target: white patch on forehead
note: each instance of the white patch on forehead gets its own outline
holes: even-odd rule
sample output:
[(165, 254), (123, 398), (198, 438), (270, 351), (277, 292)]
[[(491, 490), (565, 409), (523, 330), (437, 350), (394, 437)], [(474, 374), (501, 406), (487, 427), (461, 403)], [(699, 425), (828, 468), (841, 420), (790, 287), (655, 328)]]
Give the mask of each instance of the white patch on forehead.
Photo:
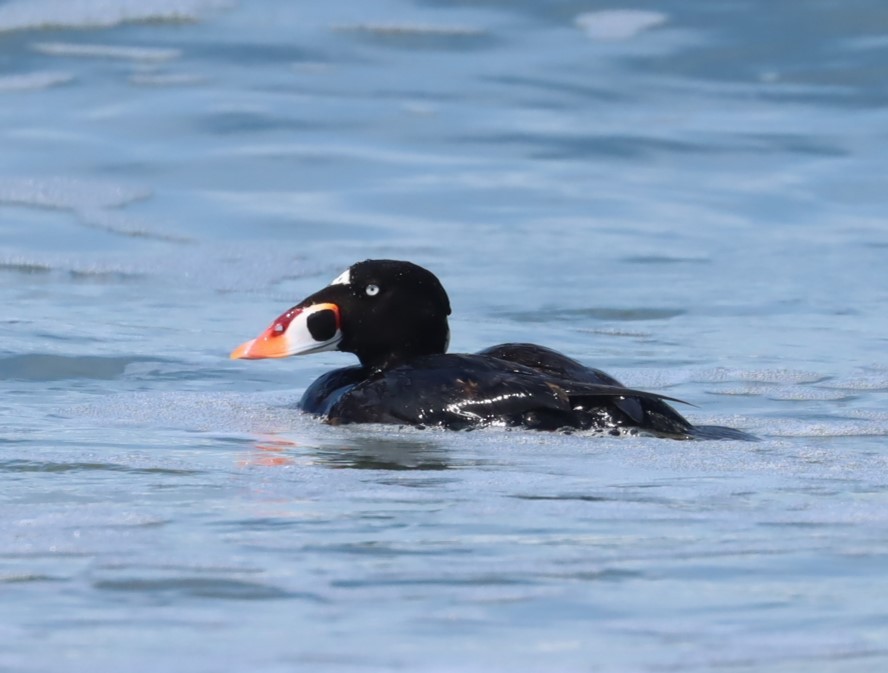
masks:
[(350, 274), (350, 269), (351, 268), (347, 269), (333, 280), (329, 285), (350, 285), (351, 281)]

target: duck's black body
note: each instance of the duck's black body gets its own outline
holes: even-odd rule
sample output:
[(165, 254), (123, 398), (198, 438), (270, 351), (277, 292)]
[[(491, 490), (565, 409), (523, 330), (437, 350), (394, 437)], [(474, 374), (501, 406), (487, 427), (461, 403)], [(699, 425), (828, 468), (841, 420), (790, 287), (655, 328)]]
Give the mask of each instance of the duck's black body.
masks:
[(389, 423), (462, 429), (488, 425), (516, 426), (541, 430), (596, 430), (616, 434), (637, 431), (676, 438), (709, 437), (749, 438), (745, 434), (725, 428), (697, 428), (667, 404), (665, 396), (626, 388), (616, 379), (547, 348), (530, 344), (502, 344), (474, 354), (447, 354), (449, 302), (441, 285), (431, 273), (406, 261), (370, 260), (355, 265), (330, 285), (281, 316), (262, 336), (240, 347), (232, 357), (260, 358), (336, 349), (357, 353), (362, 365), (334, 370), (318, 378), (306, 391), (299, 405), (306, 411), (323, 417), (331, 424), (360, 423)]
[(405, 364), (381, 371), (371, 371), (359, 366), (335, 370), (321, 377), (308, 388), (299, 405), (305, 410), (324, 417), (331, 423), (393, 423), (463, 429), (483, 425), (519, 426), (541, 430), (578, 429), (608, 430), (616, 434), (625, 428), (638, 428), (654, 433), (673, 436), (691, 436), (693, 426), (656, 395), (628, 389), (603, 373), (587, 368), (551, 350), (527, 344), (505, 344), (474, 354), (446, 354), (423, 356)]

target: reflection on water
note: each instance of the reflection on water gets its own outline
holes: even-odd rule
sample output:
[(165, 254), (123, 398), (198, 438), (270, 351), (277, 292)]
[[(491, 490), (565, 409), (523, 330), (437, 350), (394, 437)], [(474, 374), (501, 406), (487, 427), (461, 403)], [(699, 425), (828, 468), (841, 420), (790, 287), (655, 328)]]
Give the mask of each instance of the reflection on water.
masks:
[(268, 436), (253, 445), (253, 452), (238, 459), (238, 465), (244, 467), (288, 467), (300, 464), (309, 456), (311, 463), (336, 469), (433, 471), (450, 469), (446, 450), (433, 441), (392, 439), (381, 434), (377, 436), (357, 436), (350, 438), (348, 443), (318, 447), (316, 441), (307, 444), (281, 437)]
[(352, 446), (343, 447), (336, 449), (320, 451), (316, 453), (318, 461), (330, 467), (360, 470), (447, 470), (451, 467), (443, 450), (419, 443), (372, 441), (364, 441)]
[(373, 470), (445, 470), (451, 467), (445, 450), (432, 441), (408, 440), (391, 440), (384, 437), (358, 437), (348, 445), (315, 451), (316, 459), (321, 463), (333, 468)]
[(297, 461), (291, 456), (286, 451), (298, 449), (300, 445), (294, 441), (278, 438), (270, 437), (254, 444), (253, 451), (238, 460), (238, 466), (245, 467), (284, 467), (294, 465)]

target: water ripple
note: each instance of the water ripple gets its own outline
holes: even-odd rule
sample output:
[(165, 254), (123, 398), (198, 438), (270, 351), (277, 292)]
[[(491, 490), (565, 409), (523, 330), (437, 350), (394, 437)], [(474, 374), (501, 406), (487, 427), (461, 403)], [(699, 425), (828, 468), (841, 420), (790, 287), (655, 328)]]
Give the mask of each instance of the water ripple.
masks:
[(136, 357), (93, 356), (70, 356), (50, 354), (23, 354), (4, 357), (0, 357), (0, 380), (5, 379), (40, 382), (73, 379), (112, 380), (121, 378), (130, 364), (149, 361), (151, 359)]
[(100, 580), (93, 583), (94, 588), (103, 591), (144, 594), (154, 599), (161, 597), (171, 599), (177, 596), (185, 596), (231, 600), (273, 600), (298, 598), (315, 602), (325, 602), (318, 594), (293, 592), (265, 584), (225, 578), (192, 577), (190, 578), (135, 578), (108, 580)]
[(155, 475), (172, 475), (181, 476), (202, 474), (197, 470), (175, 469), (155, 467), (141, 468), (114, 463), (64, 462), (34, 461), (28, 460), (14, 459), (0, 462), (0, 472), (19, 473), (54, 473), (77, 472), (123, 472), (132, 474)]

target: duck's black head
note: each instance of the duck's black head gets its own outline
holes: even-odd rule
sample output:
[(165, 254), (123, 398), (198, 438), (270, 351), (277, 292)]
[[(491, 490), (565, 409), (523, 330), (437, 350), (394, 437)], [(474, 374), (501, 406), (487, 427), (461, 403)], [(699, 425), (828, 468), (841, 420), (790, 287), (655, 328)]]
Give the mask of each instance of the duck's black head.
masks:
[(231, 354), (232, 358), (256, 359), (282, 357), (333, 350), (339, 350), (356, 354), (364, 366), (376, 369), (384, 369), (419, 356), (444, 353), (450, 340), (447, 317), (450, 313), (449, 298), (436, 276), (427, 270), (410, 262), (390, 260), (366, 260), (350, 267), (325, 288), (311, 295), (276, 319), (262, 335), (241, 345)]

